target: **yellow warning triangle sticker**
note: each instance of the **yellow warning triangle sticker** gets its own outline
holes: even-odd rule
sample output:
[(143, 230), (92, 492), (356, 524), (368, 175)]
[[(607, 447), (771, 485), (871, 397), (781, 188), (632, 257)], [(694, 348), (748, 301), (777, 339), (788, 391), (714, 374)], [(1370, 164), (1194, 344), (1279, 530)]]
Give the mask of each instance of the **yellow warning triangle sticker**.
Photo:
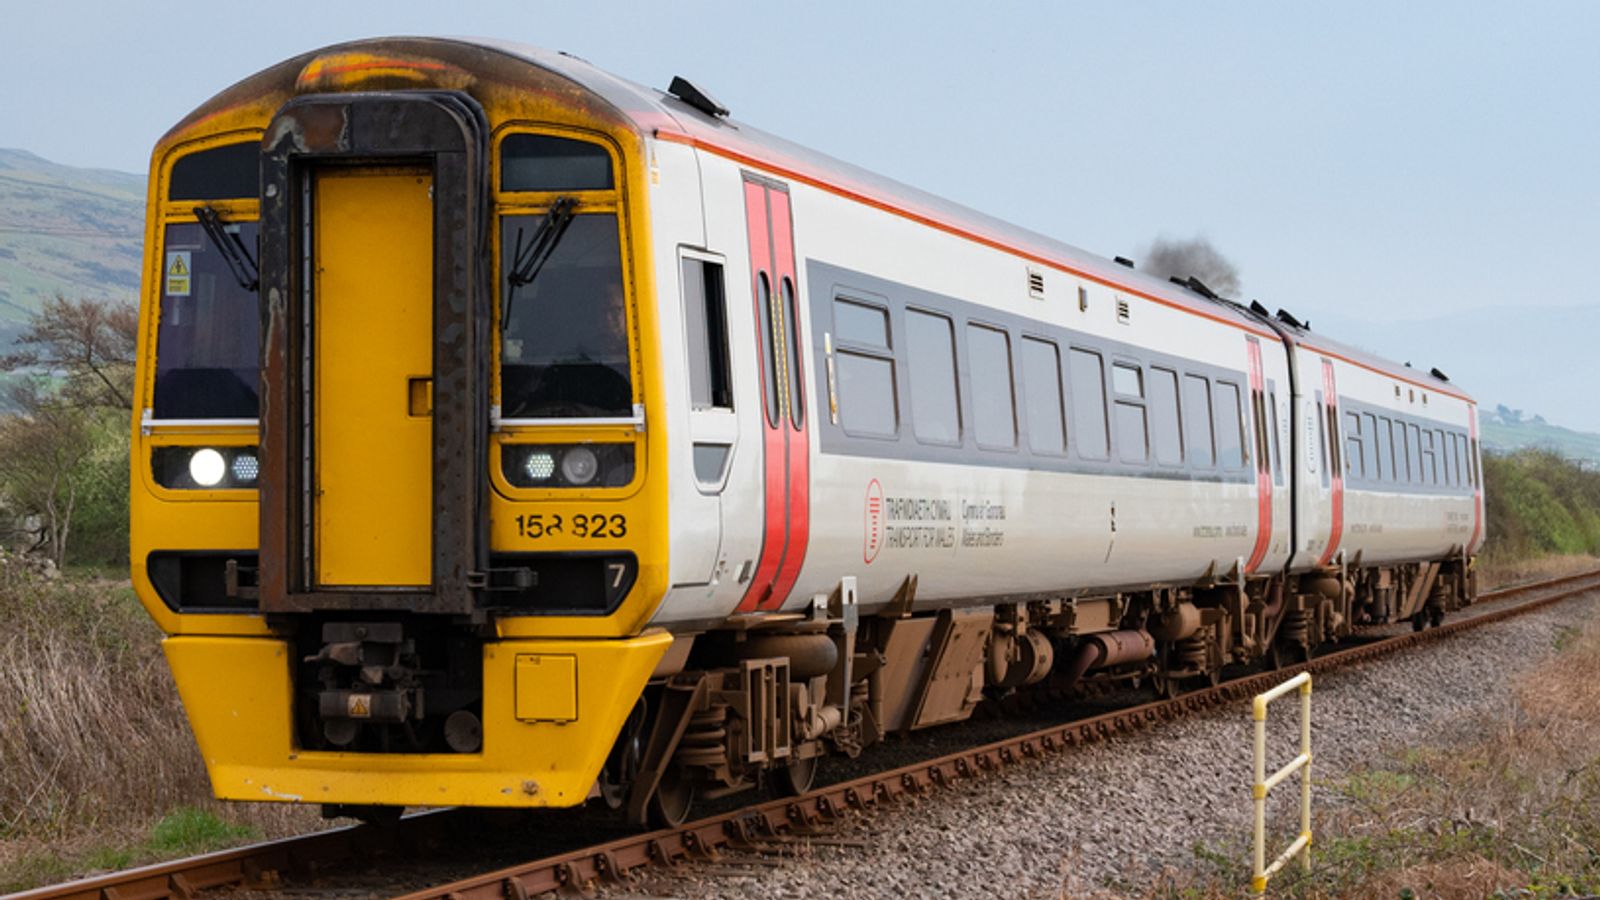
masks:
[(182, 255), (174, 255), (168, 274), (174, 276), (182, 276), (188, 274), (188, 270)]

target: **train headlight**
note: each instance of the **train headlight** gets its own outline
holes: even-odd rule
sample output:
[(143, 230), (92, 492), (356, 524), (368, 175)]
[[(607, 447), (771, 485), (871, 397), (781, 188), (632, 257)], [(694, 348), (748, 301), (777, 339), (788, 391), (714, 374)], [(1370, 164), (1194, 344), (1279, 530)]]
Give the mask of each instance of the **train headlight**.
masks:
[(550, 452), (542, 450), (536, 450), (527, 454), (523, 469), (529, 480), (536, 483), (548, 482), (556, 470), (555, 459)]
[(501, 449), (503, 475), (513, 486), (535, 488), (596, 488), (625, 486), (633, 481), (635, 471), (634, 446), (630, 443), (594, 443), (561, 445), (532, 445), (506, 444)]
[(227, 474), (228, 465), (219, 451), (211, 448), (201, 448), (191, 455), (188, 468), (190, 476), (197, 485), (208, 488), (217, 486)]
[(167, 489), (193, 490), (255, 489), (260, 475), (259, 451), (255, 446), (211, 447), (177, 446), (157, 446), (152, 451), (152, 470), (156, 483)]
[(598, 461), (594, 452), (588, 448), (579, 446), (570, 448), (563, 454), (561, 465), (562, 475), (567, 482), (574, 485), (585, 485), (594, 480), (599, 468)]
[(259, 476), (259, 461), (256, 455), (250, 452), (241, 452), (235, 456), (231, 464), (230, 468), (234, 481), (241, 486), (254, 484)]

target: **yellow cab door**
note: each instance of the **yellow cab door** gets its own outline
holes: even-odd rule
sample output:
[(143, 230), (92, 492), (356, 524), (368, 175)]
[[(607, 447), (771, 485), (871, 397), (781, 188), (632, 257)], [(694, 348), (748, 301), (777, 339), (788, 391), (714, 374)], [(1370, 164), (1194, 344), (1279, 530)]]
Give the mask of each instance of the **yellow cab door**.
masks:
[(432, 175), (426, 168), (325, 168), (313, 179), (312, 402), (312, 470), (313, 572), (320, 587), (426, 586), (432, 583), (432, 500), (433, 232)]

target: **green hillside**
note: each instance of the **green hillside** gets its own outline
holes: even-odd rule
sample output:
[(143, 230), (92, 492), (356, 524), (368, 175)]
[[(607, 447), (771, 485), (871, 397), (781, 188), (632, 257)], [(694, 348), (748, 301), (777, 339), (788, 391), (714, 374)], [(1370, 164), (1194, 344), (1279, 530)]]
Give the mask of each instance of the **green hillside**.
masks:
[(1582, 462), (1592, 466), (1600, 466), (1600, 435), (1552, 425), (1541, 416), (1524, 414), (1521, 410), (1512, 410), (1502, 405), (1493, 410), (1483, 410), (1481, 419), (1482, 439), (1485, 450), (1505, 454), (1527, 449), (1539, 449), (1551, 451), (1565, 458)]
[(55, 164), (25, 151), (0, 148), (0, 348), (8, 345), (22, 323), (42, 300), (58, 293), (72, 297), (105, 297), (136, 300), (140, 273), (145, 185), (145, 176), (104, 170), (82, 169)]

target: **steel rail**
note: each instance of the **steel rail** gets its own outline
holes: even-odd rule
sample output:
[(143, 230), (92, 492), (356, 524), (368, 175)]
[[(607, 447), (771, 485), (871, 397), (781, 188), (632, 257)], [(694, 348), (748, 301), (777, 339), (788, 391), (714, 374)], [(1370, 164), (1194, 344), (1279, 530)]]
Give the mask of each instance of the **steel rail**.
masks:
[[(1498, 606), (1430, 629), (1399, 635), (1333, 652), (1276, 670), (1255, 674), (1164, 700), (1074, 721), (811, 791), (799, 797), (774, 800), (667, 829), (632, 836), (403, 895), (399, 900), (522, 900), (552, 891), (583, 890), (596, 881), (624, 882), (636, 870), (650, 865), (675, 866), (688, 861), (715, 860), (721, 851), (761, 847), (764, 842), (811, 834), (843, 817), (909, 796), (921, 795), (971, 777), (988, 774), (1015, 763), (1174, 720), (1186, 714), (1243, 701), (1302, 671), (1323, 672), (1444, 638), (1548, 606), (1600, 586), (1600, 571), (1509, 587), (1483, 595), (1469, 609)], [(1551, 595), (1513, 605), (1499, 605), (1515, 597), (1553, 588)]]
[[(715, 858), (721, 850), (755, 847), (794, 836), (809, 835), (844, 816), (911, 795), (919, 795), (1011, 764), (1175, 719), (1185, 714), (1242, 700), (1299, 671), (1322, 671), (1437, 639), (1537, 609), (1600, 586), (1600, 570), (1514, 586), (1481, 595), (1462, 618), (1428, 630), (1395, 636), (1161, 701), (1082, 719), (819, 789), (798, 797), (774, 800), (691, 822), (681, 827), (639, 834), (405, 895), (404, 900), (496, 898), (524, 898), (555, 890), (583, 887), (597, 880), (622, 880), (641, 867)], [(112, 873), (10, 895), (2, 900), (186, 900), (211, 889), (240, 886), (269, 890), (287, 881), (305, 881), (387, 848), (422, 846), (450, 833), (467, 810), (446, 810), (407, 816), (390, 829), (356, 824)], [(1504, 601), (1542, 591), (1555, 592), (1525, 603), (1504, 606)]]
[(2, 900), (187, 900), (204, 891), (223, 887), (274, 888), (286, 880), (307, 880), (346, 863), (369, 858), (372, 854), (393, 848), (422, 845), (447, 835), (464, 814), (458, 810), (442, 810), (408, 815), (390, 827), (350, 825), (140, 867), (7, 895)]

